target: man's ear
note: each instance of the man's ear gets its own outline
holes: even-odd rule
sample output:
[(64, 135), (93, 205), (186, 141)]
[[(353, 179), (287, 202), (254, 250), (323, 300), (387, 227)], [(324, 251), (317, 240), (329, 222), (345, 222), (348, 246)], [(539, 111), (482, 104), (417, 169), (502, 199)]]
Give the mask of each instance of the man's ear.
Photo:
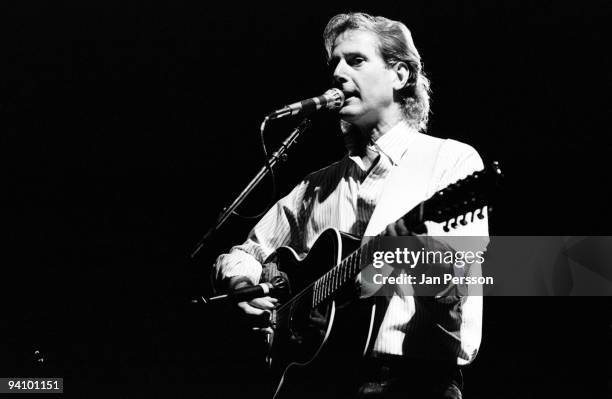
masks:
[(410, 71), (406, 63), (400, 61), (393, 66), (393, 70), (395, 74), (396, 78), (394, 85), (394, 90), (400, 90), (408, 85), (410, 77)]

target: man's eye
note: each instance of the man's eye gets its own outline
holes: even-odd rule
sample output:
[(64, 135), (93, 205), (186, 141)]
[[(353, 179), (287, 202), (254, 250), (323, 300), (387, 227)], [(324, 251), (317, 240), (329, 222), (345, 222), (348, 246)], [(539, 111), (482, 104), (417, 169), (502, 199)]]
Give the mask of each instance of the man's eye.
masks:
[(355, 57), (351, 59), (350, 63), (352, 66), (356, 66), (361, 64), (366, 60), (362, 57)]

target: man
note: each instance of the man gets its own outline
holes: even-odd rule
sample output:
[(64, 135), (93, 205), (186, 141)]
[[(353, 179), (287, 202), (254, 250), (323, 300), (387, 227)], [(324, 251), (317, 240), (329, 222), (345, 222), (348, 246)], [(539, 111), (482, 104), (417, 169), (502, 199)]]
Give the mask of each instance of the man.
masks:
[[(335, 85), (345, 93), (346, 99), (339, 113), (348, 153), (342, 160), (309, 175), (270, 210), (252, 230), (246, 242), (218, 258), (215, 268), (215, 276), (219, 286), (232, 290), (260, 281), (263, 263), (279, 246), (291, 246), (300, 256), (305, 256), (321, 232), (330, 227), (360, 236), (376, 235), (383, 231), (390, 235), (410, 235), (404, 223), (395, 221), (416, 205), (444, 187), (482, 167), (482, 160), (472, 147), (453, 140), (442, 140), (424, 134), (429, 116), (429, 82), (424, 74), (420, 57), (407, 27), (400, 22), (361, 13), (340, 14), (331, 19), (324, 32), (325, 46)], [(394, 397), (409, 392), (419, 397), (460, 398), (462, 381), (457, 366), (471, 362), (479, 349), (481, 332), (482, 297), (475, 296), (440, 299), (414, 296), (399, 292), (388, 298), (388, 305), (372, 350), (364, 362), (364, 373), (355, 388), (357, 397)], [(278, 305), (277, 298), (265, 297), (238, 304), (246, 315), (258, 316)], [(454, 235), (488, 235), (486, 218), (456, 229)], [(438, 224), (427, 222), (428, 233), (437, 236), (447, 235)]]

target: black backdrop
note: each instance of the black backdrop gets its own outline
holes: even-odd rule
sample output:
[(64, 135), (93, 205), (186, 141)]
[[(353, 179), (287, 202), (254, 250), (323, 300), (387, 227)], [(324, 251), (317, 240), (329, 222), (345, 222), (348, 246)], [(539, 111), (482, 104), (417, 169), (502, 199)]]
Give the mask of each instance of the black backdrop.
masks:
[[(331, 85), (324, 61), (321, 33), (328, 19), (340, 11), (359, 10), (403, 20), (411, 29), (434, 87), (430, 134), (471, 143), (487, 161), (500, 160), (507, 176), (507, 187), (491, 222), (493, 235), (610, 235), (607, 125), (610, 64), (606, 31), (611, 12), (605, 2), (508, 1), (459, 3), (436, 1), (371, 2), (337, 1), (324, 6), (287, 2), (280, 5), (190, 2), (29, 1), (1, 3), (0, 128), (2, 144), (4, 249), (1, 376), (64, 376), (67, 391), (85, 396), (137, 397), (143, 394), (202, 397), (231, 396), (261, 380), (254, 366), (257, 354), (248, 335), (236, 330), (228, 310), (208, 311), (187, 305), (190, 295), (210, 293), (207, 278), (214, 256), (243, 239), (253, 222), (233, 218), (194, 262), (187, 259), (191, 249), (216, 216), (263, 164), (257, 132), (262, 116), (285, 103), (321, 93)], [(470, 397), (527, 397), (582, 394), (594, 398), (609, 386), (610, 327), (608, 298), (488, 298), (486, 305), (482, 353), (466, 372)], [(323, 113), (314, 117), (313, 126), (292, 152), (279, 177), (280, 191), (284, 193), (305, 174), (343, 156), (343, 147), (333, 115)], [(274, 122), (267, 135), (273, 148), (297, 121)], [(269, 186), (264, 186), (243, 209), (257, 213), (268, 201)]]

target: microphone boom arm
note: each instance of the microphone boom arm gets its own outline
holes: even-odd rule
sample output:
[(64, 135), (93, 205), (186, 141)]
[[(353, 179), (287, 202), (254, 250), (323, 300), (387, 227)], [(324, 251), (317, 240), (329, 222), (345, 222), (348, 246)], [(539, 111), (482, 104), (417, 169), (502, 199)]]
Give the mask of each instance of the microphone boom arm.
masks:
[[(271, 155), (267, 161), (267, 165), (264, 165), (258, 173), (248, 184), (233, 202), (228, 206), (223, 209), (219, 216), (215, 225), (208, 230), (196, 245), (189, 258), (195, 258), (206, 242), (225, 222), (229, 217), (242, 203), (250, 194), (253, 190), (268, 174), (270, 169), (274, 167), (277, 163), (285, 158), (285, 153), (297, 140), (302, 133), (310, 126), (311, 122), (309, 118), (304, 118), (300, 123), (283, 142), (278, 150)], [(267, 116), (262, 123), (262, 128), (269, 119)]]

